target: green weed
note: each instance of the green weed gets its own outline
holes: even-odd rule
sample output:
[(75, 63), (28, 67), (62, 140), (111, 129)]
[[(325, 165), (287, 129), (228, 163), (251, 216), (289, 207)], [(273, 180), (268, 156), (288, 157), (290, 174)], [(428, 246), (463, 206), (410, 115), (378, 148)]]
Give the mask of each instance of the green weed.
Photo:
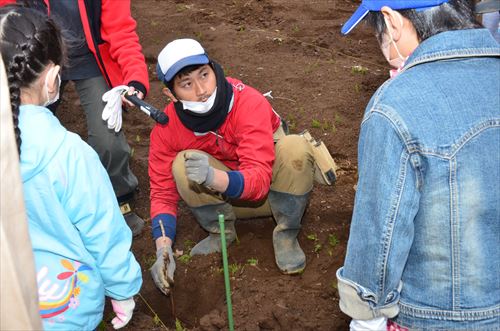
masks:
[(146, 269), (150, 269), (156, 261), (156, 255), (151, 255), (147, 256), (144, 256), (143, 259), (143, 265)]
[(106, 324), (103, 319), (102, 321), (101, 319), (101, 321), (98, 326), (97, 329), (99, 331), (105, 331), (107, 329)]
[(160, 327), (162, 325), (162, 321), (161, 320), (157, 314), (155, 314), (153, 318), (153, 325), (156, 327)]
[(339, 243), (339, 241), (335, 234), (330, 234), (328, 237), (328, 241), (330, 246), (333, 248), (335, 248)]
[(307, 234), (307, 239), (310, 240), (314, 241), (318, 241), (318, 238), (316, 234), (309, 234), (308, 236)]
[(322, 123), (318, 120), (314, 119), (312, 119), (311, 127), (314, 128), (320, 128), (322, 127)]
[(179, 261), (185, 264), (189, 263), (190, 262), (192, 257), (190, 257), (192, 256), (188, 254), (184, 254), (179, 257), (178, 258)]
[(175, 330), (178, 331), (185, 331), (188, 330), (184, 328), (180, 320), (176, 318), (175, 325)]
[(356, 66), (352, 66), (351, 71), (354, 74), (360, 74), (364, 75), (368, 72), (368, 68), (358, 65), (354, 65)]
[(317, 242), (314, 246), (314, 251), (317, 255), (321, 250), (322, 248), (322, 244), (318, 243)]
[(254, 258), (251, 258), (247, 260), (247, 264), (250, 266), (257, 266), (258, 264), (258, 259)]

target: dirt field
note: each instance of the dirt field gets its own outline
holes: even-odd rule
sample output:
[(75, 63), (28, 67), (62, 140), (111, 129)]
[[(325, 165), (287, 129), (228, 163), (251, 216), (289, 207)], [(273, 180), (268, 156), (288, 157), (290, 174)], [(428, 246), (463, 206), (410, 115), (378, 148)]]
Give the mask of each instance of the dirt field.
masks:
[[(150, 71), (151, 89), (146, 101), (162, 109), (167, 101), (161, 94), (162, 86), (155, 76), (156, 56), (168, 41), (181, 37), (195, 38), (204, 45), (209, 55), (223, 65), (227, 75), (235, 77), (263, 92), (272, 91), (274, 109), (287, 120), (293, 133), (308, 129), (316, 138), (324, 141), (340, 167), (337, 184), (331, 187), (316, 186), (304, 218), (299, 240), (307, 256), (306, 272), (298, 276), (283, 276), (275, 265), (272, 244), (273, 218), (239, 221), (236, 226), (240, 242), (229, 247), (229, 257), (234, 321), (236, 330), (347, 330), (349, 318), (339, 311), (335, 272), (343, 263), (352, 212), (357, 174), (357, 141), (360, 121), (365, 107), (372, 93), (388, 76), (387, 67), (375, 40), (366, 29), (357, 29), (347, 37), (340, 36), (340, 26), (354, 10), (358, 2), (353, 0), (286, 1), (282, 0), (192, 0), (133, 0), (132, 8)], [(144, 282), (133, 319), (126, 330), (186, 329), (191, 330), (228, 330), (221, 256), (217, 255), (177, 261), (176, 283), (172, 301), (155, 289), (148, 270), (156, 258), (149, 222), (142, 234), (134, 239), (133, 250), (144, 271)], [(133, 151), (131, 165), (141, 184), (135, 207), (136, 212), (149, 221), (149, 180), (147, 175), (149, 134), (154, 123), (136, 108), (124, 115), (124, 129)], [(178, 232), (175, 249), (187, 251), (192, 244), (207, 236), (182, 203), (178, 219)], [(78, 99), (70, 86), (64, 96), (64, 102), (58, 113), (63, 123), (70, 129), (86, 136), (86, 129), (81, 123), (84, 115), (79, 110)], [(112, 314), (108, 306), (101, 329), (111, 330)]]

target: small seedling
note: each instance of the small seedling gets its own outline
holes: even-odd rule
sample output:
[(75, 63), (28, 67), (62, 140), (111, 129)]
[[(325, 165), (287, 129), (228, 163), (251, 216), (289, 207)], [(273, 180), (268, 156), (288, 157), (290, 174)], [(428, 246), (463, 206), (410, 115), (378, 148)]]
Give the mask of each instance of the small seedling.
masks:
[(155, 314), (153, 318), (153, 325), (156, 327), (160, 327), (158, 326), (162, 325), (162, 321), (161, 320), (157, 314)]
[(140, 136), (138, 135), (136, 135), (136, 139), (135, 139), (137, 143), (138, 141), (138, 144), (141, 140)]
[(176, 10), (177, 12), (181, 12), (189, 8), (187, 7), (189, 6), (187, 6), (183, 4), (177, 4), (176, 6)]
[(242, 270), (242, 266), (240, 264), (234, 263), (233, 264), (229, 264), (228, 267), (230, 274), (234, 277), (236, 273)]
[(274, 42), (281, 45), (283, 43), (283, 39), (278, 37), (274, 37), (276, 38), (273, 38), (273, 42)]
[(322, 248), (322, 244), (318, 243), (317, 242), (314, 246), (314, 251), (317, 255), (321, 250)]
[(296, 33), (297, 31), (298, 33), (300, 29), (298, 25), (294, 25), (292, 29), (292, 31)]
[(359, 93), (361, 89), (359, 84), (356, 83), (354, 86), (355, 92), (358, 93)]
[(312, 119), (311, 127), (314, 128), (320, 128), (322, 127), (322, 123), (318, 120), (314, 119)]
[(337, 282), (335, 281), (334, 280), (331, 284), (331, 288), (337, 290), (338, 288)]
[(143, 265), (146, 269), (150, 269), (156, 261), (156, 256), (154, 255), (151, 255), (143, 257)]
[(184, 328), (181, 321), (180, 320), (176, 318), (175, 325), (175, 327), (176, 331), (185, 331), (188, 330)]
[(246, 30), (245, 26), (242, 25), (238, 27), (237, 30), (239, 32), (244, 32)]
[(192, 257), (190, 257), (192, 256), (188, 254), (184, 254), (182, 255), (177, 259), (181, 262), (185, 264), (189, 263)]
[(184, 247), (185, 251), (189, 253), (193, 247), (194, 247), (196, 243), (193, 241), (188, 239), (184, 241)]
[(199, 32), (195, 32), (196, 39), (200, 41), (201, 41), (203, 37), (203, 33), (201, 31)]
[(251, 258), (247, 260), (247, 264), (250, 266), (257, 266), (258, 264), (258, 259), (254, 258)]
[(307, 239), (310, 240), (314, 241), (318, 241), (318, 238), (316, 234), (309, 234), (308, 236), (307, 234)]
[(328, 237), (328, 241), (330, 246), (333, 248), (335, 248), (339, 243), (339, 241), (335, 234), (330, 234)]
[(335, 120), (334, 118), (335, 124), (341, 124), (345, 121), (344, 120), (340, 114), (336, 113), (335, 116)]
[(354, 74), (361, 74), (363, 75), (367, 73), (368, 72), (368, 68), (358, 65), (356, 65), (351, 68), (351, 72)]

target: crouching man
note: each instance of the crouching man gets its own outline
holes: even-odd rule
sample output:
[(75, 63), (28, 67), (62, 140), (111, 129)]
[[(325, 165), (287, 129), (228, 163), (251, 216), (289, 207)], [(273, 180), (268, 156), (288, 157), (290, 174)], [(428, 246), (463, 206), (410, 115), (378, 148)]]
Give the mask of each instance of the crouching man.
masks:
[[(157, 75), (165, 85), (164, 93), (173, 101), (164, 109), (170, 120), (166, 125), (157, 124), (151, 134), (149, 162), (149, 171), (151, 188), (151, 212), (153, 235), (156, 241), (158, 259), (151, 270), (155, 284), (167, 295), (172, 284), (175, 267), (171, 246), (175, 238), (177, 205), (179, 198), (183, 199), (193, 213), (200, 226), (208, 232), (208, 236), (191, 249), (191, 255), (202, 255), (219, 252), (221, 248), (218, 215), (224, 214), (227, 243), (232, 243), (237, 237), (235, 226), (236, 219), (261, 217), (273, 215), (277, 225), (272, 233), (276, 264), (284, 274), (294, 274), (302, 272), (306, 264), (306, 258), (297, 240), (302, 218), (312, 189), (315, 171), (314, 149), (302, 135), (285, 135), (281, 120), (263, 95), (251, 87), (234, 78), (226, 77), (220, 65), (207, 56), (203, 48), (197, 41), (190, 39), (180, 39), (170, 42), (158, 55)], [(162, 226), (166, 238), (162, 237)]]

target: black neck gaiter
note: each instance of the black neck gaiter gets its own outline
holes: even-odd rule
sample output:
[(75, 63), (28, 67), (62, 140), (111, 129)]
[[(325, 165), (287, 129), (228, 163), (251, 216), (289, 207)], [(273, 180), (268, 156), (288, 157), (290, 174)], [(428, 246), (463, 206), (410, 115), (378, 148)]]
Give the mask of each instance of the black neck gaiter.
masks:
[(192, 131), (200, 133), (205, 133), (211, 131), (216, 131), (224, 122), (230, 110), (229, 109), (233, 95), (232, 85), (228, 82), (221, 67), (218, 63), (211, 61), (211, 65), (215, 72), (217, 88), (217, 92), (213, 106), (207, 113), (203, 114), (196, 113), (183, 108), (183, 104), (179, 101), (173, 104), (177, 114), (184, 126)]

